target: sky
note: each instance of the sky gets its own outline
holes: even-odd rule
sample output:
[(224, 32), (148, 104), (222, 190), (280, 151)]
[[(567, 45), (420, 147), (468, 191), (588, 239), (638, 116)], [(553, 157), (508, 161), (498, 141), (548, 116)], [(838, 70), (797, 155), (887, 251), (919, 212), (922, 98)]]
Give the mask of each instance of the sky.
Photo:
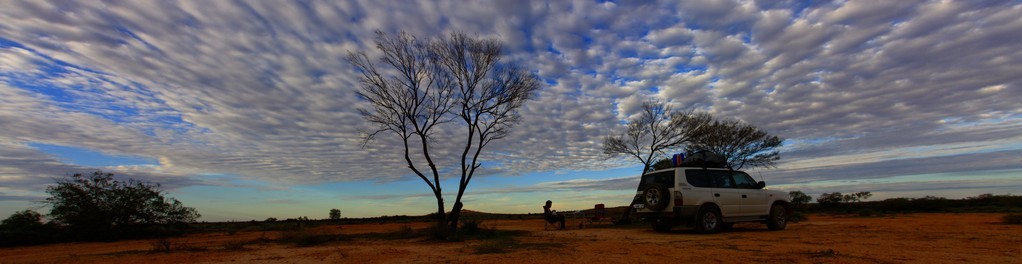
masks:
[[(306, 217), (326, 218), (331, 208), (341, 209), (344, 217), (427, 214), (437, 209), (429, 188), (404, 165), (395, 139), (384, 136), (363, 148), (363, 130), (372, 127), (359, 116), (358, 75), (345, 58), (348, 52), (364, 52), (374, 57), (373, 31), (406, 32), (424, 38), (458, 31), (503, 42), (505, 59), (523, 64), (545, 82), (534, 98), (519, 110), (522, 118), (509, 136), (486, 147), (482, 171), (473, 179), (465, 199), (466, 210), (535, 214), (547, 199), (561, 210), (593, 208), (593, 204), (626, 205), (634, 194), (641, 167), (635, 160), (602, 154), (602, 137), (615, 133), (646, 99), (663, 99), (678, 109), (706, 111), (717, 117), (742, 120), (785, 139), (778, 167), (747, 170), (773, 189), (808, 193), (872, 191), (874, 198), (938, 196), (958, 199), (985, 193), (1022, 194), (1022, 44), (1022, 1), (551, 1), (2, 1), (0, 11), (0, 216), (27, 209), (44, 211), (45, 188), (63, 176), (98, 170), (160, 183), (167, 194), (200, 211), (203, 221)], [(435, 150), (442, 169), (457, 165), (455, 144), (441, 144)], [(441, 184), (451, 203), (457, 182), (449, 172)], [(437, 138), (460, 139), (456, 128)]]

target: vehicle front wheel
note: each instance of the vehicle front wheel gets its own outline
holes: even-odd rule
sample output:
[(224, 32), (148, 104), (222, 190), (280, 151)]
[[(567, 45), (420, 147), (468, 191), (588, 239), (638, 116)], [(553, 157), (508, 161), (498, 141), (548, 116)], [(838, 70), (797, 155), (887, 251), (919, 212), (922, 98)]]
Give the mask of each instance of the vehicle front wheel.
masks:
[(716, 208), (707, 206), (700, 209), (696, 217), (695, 222), (695, 232), (705, 234), (715, 233), (719, 231), (723, 223), (721, 214)]
[(771, 209), (769, 217), (767, 221), (767, 225), (770, 230), (782, 230), (786, 228), (788, 213), (787, 208), (780, 204), (774, 204)]

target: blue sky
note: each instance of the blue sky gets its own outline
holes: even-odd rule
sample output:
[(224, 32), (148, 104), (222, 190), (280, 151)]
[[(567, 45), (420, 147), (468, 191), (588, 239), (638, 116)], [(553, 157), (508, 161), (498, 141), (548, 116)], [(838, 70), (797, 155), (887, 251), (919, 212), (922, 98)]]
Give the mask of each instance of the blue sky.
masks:
[[(503, 40), (506, 58), (528, 66), (547, 83), (521, 110), (522, 120), (506, 138), (488, 147), (482, 174), (473, 180), (466, 198), (466, 209), (510, 213), (535, 212), (549, 198), (561, 209), (590, 208), (593, 204), (624, 205), (631, 199), (640, 167), (627, 158), (608, 158), (600, 150), (602, 137), (618, 131), (646, 99), (661, 98), (678, 108), (710, 112), (718, 117), (741, 119), (787, 139), (778, 168), (750, 170), (772, 188), (810, 193), (872, 191), (875, 199), (932, 195), (957, 198), (987, 193), (1021, 193), (1022, 180), (1022, 89), (1022, 5), (1017, 1), (866, 1), (717, 1), (131, 1), (126, 3), (21, 1), (3, 2), (0, 18), (0, 215), (40, 208), (46, 186), (65, 174), (101, 170), (161, 183), (169, 194), (196, 208), (210, 221), (298, 217), (325, 218), (332, 207), (351, 217), (428, 214), (435, 206), (429, 189), (403, 165), (393, 139), (382, 138), (363, 150), (359, 129), (369, 127), (358, 114), (357, 75), (344, 58), (349, 51), (364, 51), (373, 57), (372, 31), (407, 32), (424, 37), (456, 31)], [(447, 129), (441, 141), (459, 138), (456, 130)], [(454, 158), (443, 157), (440, 166), (457, 166)], [(437, 148), (437, 153), (456, 153), (454, 145)], [(442, 181), (446, 190), (456, 190), (454, 180)]]

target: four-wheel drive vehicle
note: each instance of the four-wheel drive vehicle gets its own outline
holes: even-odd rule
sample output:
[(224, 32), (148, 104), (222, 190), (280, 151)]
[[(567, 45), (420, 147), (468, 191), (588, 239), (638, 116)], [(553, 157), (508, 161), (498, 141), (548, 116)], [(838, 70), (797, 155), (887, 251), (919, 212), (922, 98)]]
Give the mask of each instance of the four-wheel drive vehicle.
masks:
[(788, 194), (784, 192), (764, 189), (765, 182), (757, 182), (745, 172), (731, 170), (724, 168), (688, 167), (676, 167), (651, 172), (642, 176), (633, 204), (637, 214), (651, 223), (654, 230), (662, 232), (669, 231), (674, 225), (692, 225), (698, 233), (713, 233), (730, 227), (737, 222), (763, 222), (772, 230), (783, 230), (786, 226), (790, 208)]

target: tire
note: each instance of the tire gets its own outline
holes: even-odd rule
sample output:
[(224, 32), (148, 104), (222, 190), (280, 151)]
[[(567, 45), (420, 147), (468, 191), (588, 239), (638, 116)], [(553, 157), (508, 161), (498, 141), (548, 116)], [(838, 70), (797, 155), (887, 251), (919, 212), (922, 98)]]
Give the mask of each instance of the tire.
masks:
[(667, 187), (660, 184), (649, 184), (643, 192), (641, 197), (644, 207), (647, 209), (655, 211), (660, 211), (666, 209), (668, 205), (670, 197), (669, 191)]
[(652, 220), (651, 224), (654, 231), (663, 233), (664, 232), (668, 232), (672, 229), (673, 225), (667, 220), (663, 219), (657, 219), (653, 221)]
[(696, 216), (694, 225), (696, 233), (707, 234), (716, 233), (721, 229), (724, 224), (721, 214), (717, 208), (710, 206), (703, 206), (698, 212)]
[(767, 223), (768, 229), (773, 230), (782, 230), (786, 228), (787, 220), (789, 215), (788, 211), (786, 207), (780, 204), (774, 204), (771, 208), (770, 214), (768, 218)]

